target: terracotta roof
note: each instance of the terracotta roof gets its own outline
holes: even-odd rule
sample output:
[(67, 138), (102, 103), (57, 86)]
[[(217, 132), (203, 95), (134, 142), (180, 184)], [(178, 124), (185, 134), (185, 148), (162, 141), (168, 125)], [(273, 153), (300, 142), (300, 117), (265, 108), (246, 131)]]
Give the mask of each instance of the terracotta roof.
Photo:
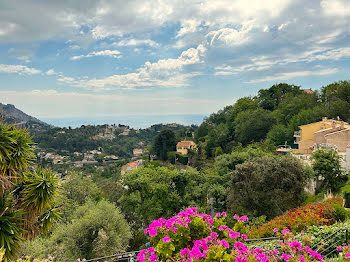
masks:
[(126, 164), (123, 166), (122, 165), (122, 170), (129, 169), (134, 169), (138, 167), (139, 166), (139, 162), (137, 161), (132, 161), (134, 162), (130, 162)]
[(131, 168), (135, 168), (140, 164), (136, 161), (134, 161), (129, 163), (128, 162), (127, 167)]
[(350, 148), (350, 143), (345, 147)]
[(303, 92), (310, 94), (314, 93), (312, 92), (314, 91), (310, 88), (311, 89), (303, 89)]
[(190, 147), (188, 146), (193, 145), (196, 144), (192, 141), (181, 141), (177, 143), (177, 147)]

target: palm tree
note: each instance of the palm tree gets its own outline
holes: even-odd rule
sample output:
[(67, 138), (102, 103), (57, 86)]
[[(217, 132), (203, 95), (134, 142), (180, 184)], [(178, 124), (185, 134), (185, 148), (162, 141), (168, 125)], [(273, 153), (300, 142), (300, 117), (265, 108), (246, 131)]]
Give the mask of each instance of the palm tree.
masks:
[(0, 124), (0, 183), (1, 181), (0, 194), (6, 193), (4, 192), (12, 187), (12, 182), (16, 181), (20, 177), (22, 172), (28, 168), (33, 162), (34, 155), (33, 153), (34, 149), (29, 132), (26, 130), (18, 130), (13, 126), (1, 123)]
[(23, 239), (32, 237), (42, 229), (45, 231), (60, 217), (54, 205), (56, 195), (57, 197), (58, 180), (53, 172), (49, 170), (39, 168), (36, 170), (32, 167), (34, 156), (34, 147), (29, 132), (26, 130), (17, 129), (13, 126), (5, 124), (0, 122), (0, 248), (5, 249), (4, 258), (5, 262), (15, 257), (18, 250)]
[[(23, 177), (23, 182), (21, 195), (22, 199), (22, 208), (26, 211), (25, 220), (26, 229), (28, 232), (28, 236), (34, 236), (35, 232), (40, 231), (40, 224), (46, 228), (51, 223), (50, 221), (54, 218), (59, 218), (57, 211), (53, 206), (55, 199), (58, 195), (57, 191), (58, 185), (58, 180), (55, 175), (51, 170), (47, 169), (38, 168), (32, 172), (24, 172)], [(38, 221), (38, 216), (40, 216), (41, 222)]]

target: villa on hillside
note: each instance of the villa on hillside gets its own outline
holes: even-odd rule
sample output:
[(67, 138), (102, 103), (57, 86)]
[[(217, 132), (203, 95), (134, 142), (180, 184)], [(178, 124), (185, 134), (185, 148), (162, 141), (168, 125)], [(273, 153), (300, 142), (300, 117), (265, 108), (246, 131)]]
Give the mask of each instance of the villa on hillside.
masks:
[(310, 158), (313, 152), (319, 149), (335, 149), (342, 158), (342, 165), (345, 170), (350, 171), (350, 124), (346, 122), (340, 120), (328, 119), (325, 116), (321, 121), (312, 123), (305, 125), (299, 126), (300, 130), (294, 133), (295, 140), (295, 144), (298, 144), (298, 149), (293, 152), (293, 155), (308, 164), (312, 164)]
[(346, 147), (350, 142), (350, 124), (346, 122), (340, 120), (336, 120), (324, 118), (321, 121), (305, 125), (299, 126), (300, 130), (294, 133), (294, 137), (296, 138), (295, 142), (298, 146), (297, 154), (312, 154), (316, 150), (320, 148), (333, 148), (339, 152), (346, 152)]
[(191, 149), (192, 150), (196, 148), (196, 144), (192, 141), (181, 141), (177, 143), (176, 150), (177, 152), (182, 154), (183, 155), (187, 155), (188, 153), (188, 149)]
[(142, 166), (143, 164), (143, 160), (135, 160), (137, 161), (130, 162), (122, 166), (121, 171), (121, 175), (123, 175), (127, 172), (138, 168)]

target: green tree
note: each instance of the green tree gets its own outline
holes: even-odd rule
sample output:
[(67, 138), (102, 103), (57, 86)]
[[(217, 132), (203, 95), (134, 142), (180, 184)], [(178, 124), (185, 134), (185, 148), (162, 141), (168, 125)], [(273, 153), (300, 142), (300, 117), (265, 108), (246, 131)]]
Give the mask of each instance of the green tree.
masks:
[(288, 145), (289, 144), (293, 143), (293, 131), (289, 129), (285, 126), (282, 124), (276, 124), (278, 125), (274, 125), (267, 135), (267, 140), (269, 141), (276, 146), (285, 144), (286, 141)]
[(79, 173), (71, 172), (65, 177), (65, 181), (63, 181), (61, 190), (60, 191), (60, 195), (57, 199), (57, 203), (60, 207), (61, 211), (63, 214), (62, 218), (65, 222), (70, 220), (71, 216), (78, 207), (84, 204), (90, 200), (97, 201), (102, 200), (102, 193), (100, 188), (93, 182), (91, 178), (86, 177)]
[(79, 258), (83, 258), (90, 259), (106, 255), (110, 255), (126, 251), (130, 237), (131, 237), (130, 228), (128, 224), (119, 210), (115, 205), (105, 200), (98, 201), (100, 202), (89, 201), (76, 209), (72, 216), (72, 220), (67, 223), (61, 223), (58, 227), (53, 230), (52, 234), (48, 237), (40, 237), (28, 242), (23, 252), (28, 255), (39, 258), (44, 258), (50, 255), (54, 256), (58, 261), (75, 261)]
[(280, 103), (281, 103), (287, 94), (292, 94), (294, 95), (299, 94), (303, 91), (301, 91), (299, 86), (291, 85), (290, 85), (286, 83), (280, 83), (272, 86), (268, 89), (263, 89), (259, 90), (259, 93), (257, 99), (260, 107), (264, 109), (272, 111), (276, 109), (279, 104)]
[(236, 166), (231, 178), (228, 200), (229, 209), (235, 212), (240, 212), (254, 216), (258, 216), (265, 215), (269, 218), (279, 215), (290, 209), (300, 205), (304, 199), (304, 189), (306, 181), (309, 176), (300, 162), (293, 157), (288, 156), (280, 157), (266, 157), (256, 158), (247, 161), (242, 164)]
[(292, 117), (300, 112), (301, 110), (306, 109), (313, 108), (319, 104), (318, 92), (314, 92), (310, 94), (306, 93), (301, 93), (297, 95), (290, 93), (286, 95), (282, 102), (280, 102), (277, 108), (273, 113), (279, 123), (287, 124)]
[(322, 102), (326, 105), (329, 112), (328, 116), (334, 118), (339, 117), (345, 121), (350, 121), (350, 81), (349, 80), (345, 81), (341, 81), (332, 83), (326, 86), (322, 87), (321, 92), (321, 96)]
[(342, 169), (340, 162), (340, 157), (337, 152), (333, 149), (329, 150), (317, 150), (312, 156), (313, 161), (312, 166), (316, 176), (317, 181), (317, 185), (316, 192), (318, 193), (325, 190), (330, 190), (335, 193), (339, 191), (341, 187), (345, 184), (348, 178), (344, 171)]
[(256, 110), (250, 110), (242, 112), (238, 114), (235, 120), (235, 134), (237, 141), (245, 145), (252, 142), (256, 142), (265, 139), (267, 134), (273, 125), (275, 121), (270, 112), (266, 110), (262, 109), (258, 109)]
[(157, 168), (140, 168), (126, 174), (123, 180), (124, 185), (126, 189), (121, 197), (120, 202), (123, 211), (126, 215), (128, 221), (134, 221), (140, 228), (148, 224), (158, 217), (167, 217), (181, 210), (181, 208), (192, 205), (201, 206), (205, 203), (205, 192), (197, 192), (193, 186), (200, 184), (203, 180), (202, 175), (194, 169), (190, 168), (182, 171), (173, 168), (159, 167)]
[(126, 174), (123, 179), (123, 184), (126, 189), (121, 197), (119, 201), (121, 207), (128, 221), (132, 222), (133, 236), (133, 240), (130, 244), (131, 248), (138, 248), (145, 243), (145, 237), (142, 229), (155, 219), (162, 217), (170, 217), (186, 207), (195, 206), (199, 208), (206, 206), (207, 198), (207, 190), (202, 186), (205, 182), (203, 175), (191, 167), (180, 171), (176, 169), (164, 167), (152, 168), (144, 167), (146, 168), (140, 168)]
[(167, 154), (168, 152), (177, 150), (176, 149), (176, 141), (175, 134), (172, 130), (168, 129), (164, 129), (166, 130), (163, 130), (155, 137), (153, 145), (153, 150), (159, 159), (163, 160), (167, 160), (168, 155)]

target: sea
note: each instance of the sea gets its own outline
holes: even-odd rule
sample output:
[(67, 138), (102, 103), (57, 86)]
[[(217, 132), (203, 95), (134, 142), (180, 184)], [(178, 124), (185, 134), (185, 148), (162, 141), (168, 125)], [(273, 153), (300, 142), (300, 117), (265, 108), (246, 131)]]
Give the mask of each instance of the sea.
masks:
[(166, 124), (175, 123), (185, 125), (190, 125), (194, 124), (199, 125), (203, 122), (203, 119), (208, 115), (200, 114), (171, 114), (167, 115), (132, 115), (110, 116), (79, 117), (42, 117), (39, 119), (51, 125), (59, 127), (67, 127), (76, 128), (82, 125), (93, 125), (114, 124), (118, 125), (119, 124), (130, 126), (130, 128), (138, 129), (142, 129), (147, 128), (155, 124)]

